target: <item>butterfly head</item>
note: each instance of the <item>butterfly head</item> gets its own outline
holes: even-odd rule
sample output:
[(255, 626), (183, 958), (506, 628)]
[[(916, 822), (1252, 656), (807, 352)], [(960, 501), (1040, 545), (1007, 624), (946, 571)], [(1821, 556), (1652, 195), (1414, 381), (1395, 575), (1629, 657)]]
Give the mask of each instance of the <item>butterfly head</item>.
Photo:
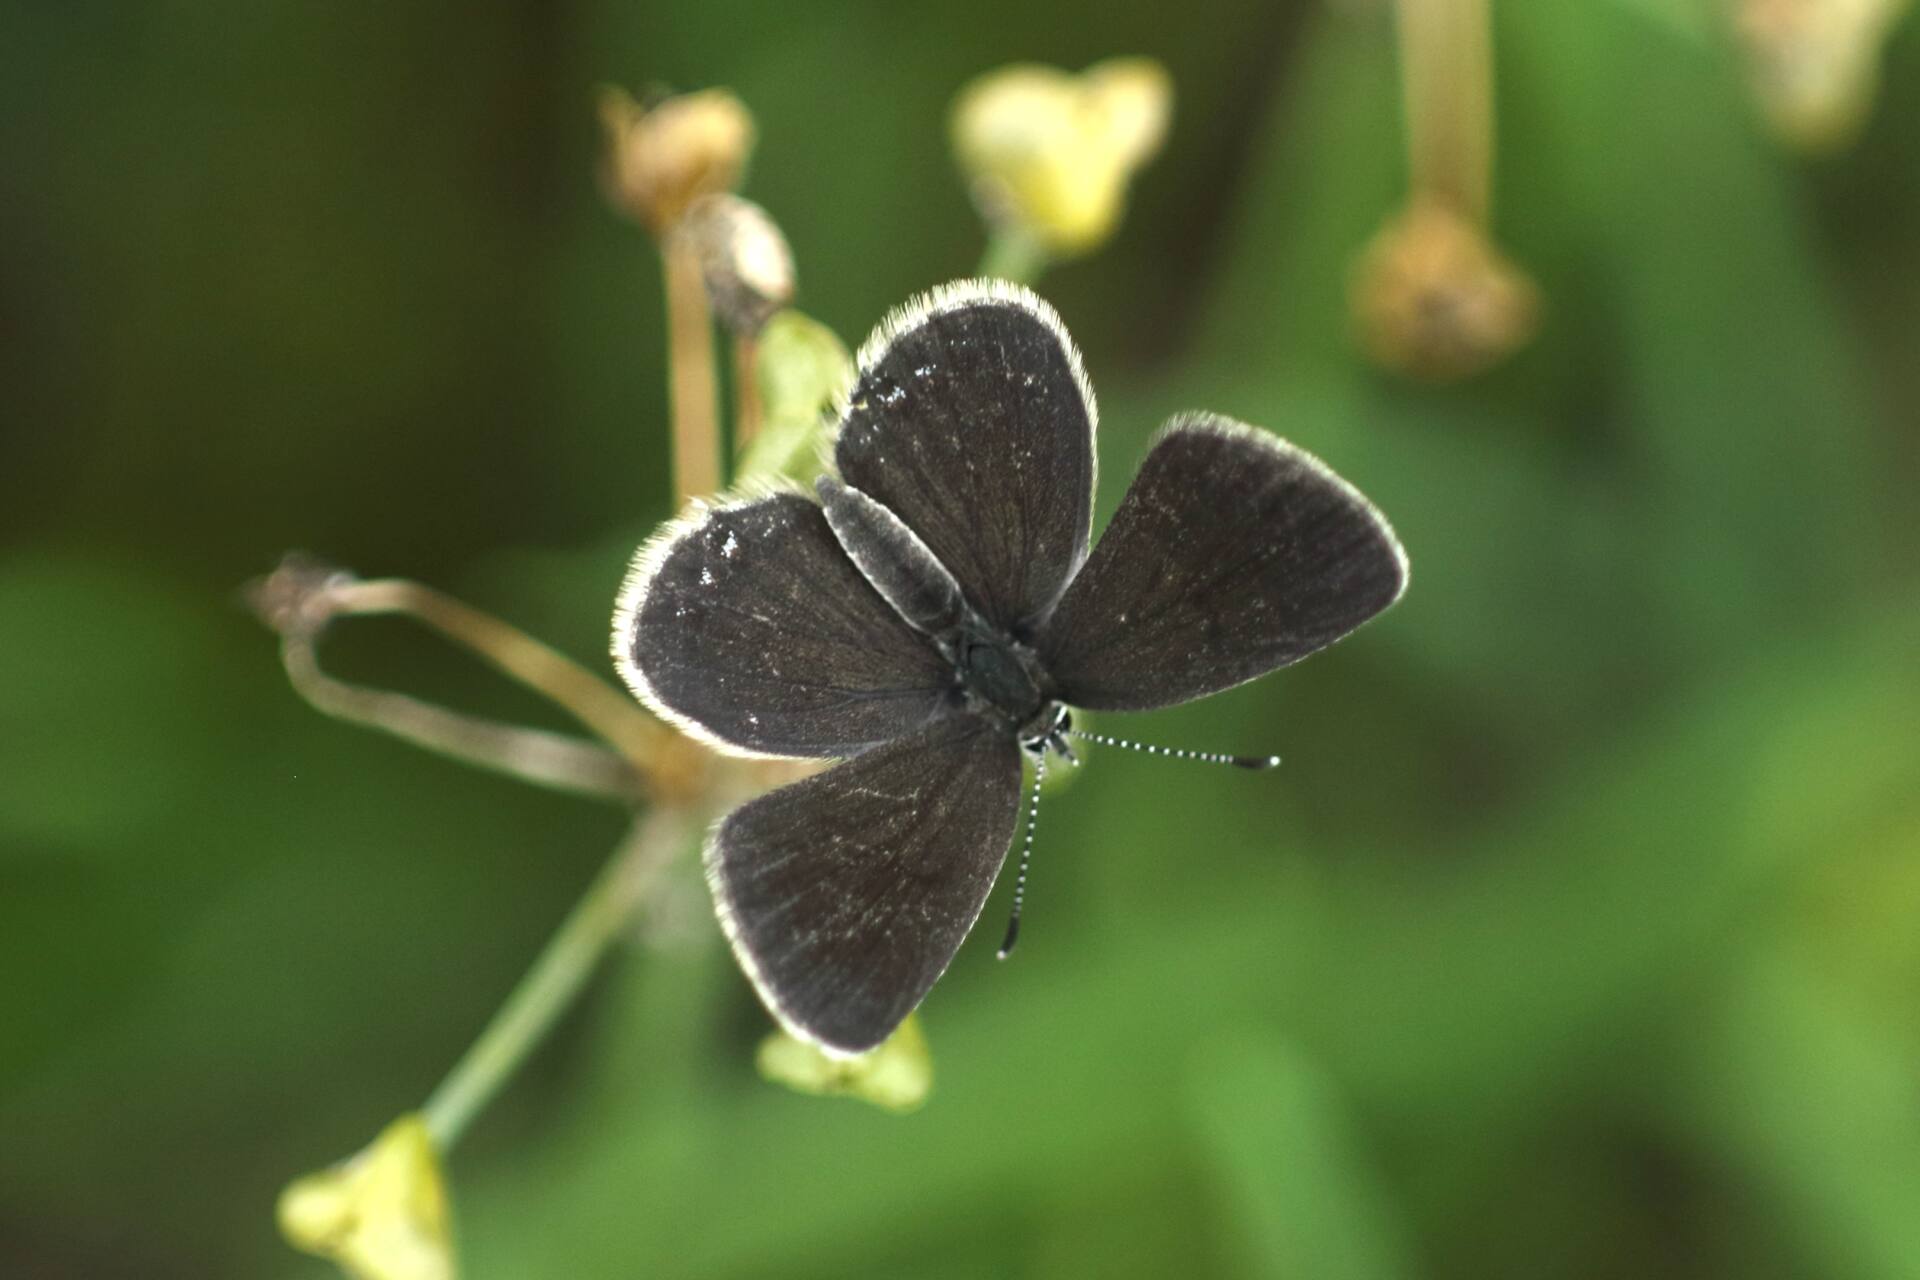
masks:
[(1068, 741), (1068, 736), (1072, 731), (1072, 716), (1069, 707), (1056, 700), (1047, 700), (1019, 731), (1019, 740), (1023, 749), (1031, 756), (1038, 759), (1050, 752), (1063, 758), (1076, 766), (1079, 762)]

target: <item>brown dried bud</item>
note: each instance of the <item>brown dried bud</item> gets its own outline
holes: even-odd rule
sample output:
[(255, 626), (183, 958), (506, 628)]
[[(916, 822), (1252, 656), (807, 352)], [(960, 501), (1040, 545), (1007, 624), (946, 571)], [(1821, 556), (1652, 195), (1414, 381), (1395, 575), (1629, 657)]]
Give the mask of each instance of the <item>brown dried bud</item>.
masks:
[(717, 315), (730, 332), (742, 336), (755, 336), (773, 315), (790, 304), (795, 292), (795, 271), (791, 251), (781, 230), (762, 206), (729, 193), (704, 196), (688, 208), (674, 234), (685, 238), (698, 258), (708, 296)]
[(335, 616), (331, 590), (357, 581), (352, 573), (297, 550), (287, 554), (270, 574), (250, 581), (242, 589), (243, 600), (263, 624), (282, 635), (313, 637)]
[(601, 93), (600, 112), (608, 143), (601, 177), (610, 202), (660, 237), (672, 228), (699, 197), (733, 189), (739, 182), (755, 140), (754, 121), (745, 107), (729, 90), (711, 89), (665, 98), (656, 105), (645, 108), (620, 88), (607, 88)]
[(1441, 203), (1419, 201), (1377, 233), (1364, 252), (1354, 274), (1351, 302), (1361, 340), (1371, 358), (1386, 368), (1435, 382), (1458, 380), (1490, 368), (1529, 340), (1536, 329), (1539, 306), (1538, 291), (1522, 271), (1497, 251), (1477, 225)]

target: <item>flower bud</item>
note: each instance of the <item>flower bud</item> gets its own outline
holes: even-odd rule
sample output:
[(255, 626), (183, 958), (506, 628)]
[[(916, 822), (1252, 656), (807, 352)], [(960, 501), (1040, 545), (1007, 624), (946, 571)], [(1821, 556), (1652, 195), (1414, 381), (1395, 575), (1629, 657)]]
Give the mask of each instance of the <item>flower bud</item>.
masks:
[(289, 552), (269, 575), (250, 581), (243, 589), (243, 599), (263, 624), (284, 636), (310, 638), (318, 634), (335, 615), (329, 591), (354, 582), (353, 574), (302, 552)]
[(602, 167), (602, 183), (612, 204), (659, 236), (674, 226), (699, 197), (732, 189), (738, 185), (755, 139), (754, 121), (744, 105), (727, 89), (710, 89), (666, 98), (645, 108), (620, 88), (606, 88), (601, 94), (600, 113), (608, 144)]
[(853, 1058), (831, 1058), (816, 1047), (782, 1032), (769, 1036), (761, 1045), (755, 1061), (763, 1077), (801, 1092), (823, 1096), (852, 1096), (893, 1112), (911, 1112), (923, 1104), (931, 1090), (933, 1068), (930, 1050), (916, 1014), (910, 1015), (886, 1041), (871, 1051)]
[(277, 1207), (282, 1235), (297, 1248), (330, 1259), (356, 1280), (452, 1280), (456, 1272), (450, 1233), (448, 1204), (434, 1142), (419, 1114), (407, 1114), (392, 1122), (370, 1146), (341, 1164), (297, 1180), (283, 1191)]
[(1530, 339), (1536, 327), (1539, 301), (1534, 284), (1490, 243), (1476, 224), (1440, 202), (1420, 200), (1376, 234), (1364, 252), (1355, 272), (1351, 302), (1361, 341), (1371, 357), (1381, 366), (1429, 381), (1451, 381), (1473, 375), (1499, 362)]
[(790, 303), (796, 287), (792, 253), (780, 228), (762, 206), (729, 193), (717, 193), (702, 197), (689, 207), (674, 234), (685, 237), (698, 258), (709, 299), (720, 322), (736, 335), (756, 336), (772, 316)]

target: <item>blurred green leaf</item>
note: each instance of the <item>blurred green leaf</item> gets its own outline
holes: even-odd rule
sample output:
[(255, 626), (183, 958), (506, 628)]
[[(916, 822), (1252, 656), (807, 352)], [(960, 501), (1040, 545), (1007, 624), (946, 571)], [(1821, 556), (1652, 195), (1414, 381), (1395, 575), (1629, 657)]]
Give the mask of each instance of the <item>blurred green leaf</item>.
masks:
[(820, 472), (831, 430), (830, 413), (836, 398), (845, 393), (853, 378), (852, 360), (841, 340), (822, 324), (790, 308), (774, 316), (760, 335), (755, 363), (765, 421), (740, 460), (735, 473), (740, 480), (786, 480), (808, 485)]
[(1277, 1277), (1308, 1275), (1334, 1280), (1389, 1280), (1414, 1274), (1402, 1224), (1369, 1154), (1359, 1124), (1348, 1114), (1335, 1081), (1280, 1037), (1220, 1041), (1197, 1053), (1189, 1085), (1198, 1133), (1234, 1218), (1246, 1234), (1260, 1274)]

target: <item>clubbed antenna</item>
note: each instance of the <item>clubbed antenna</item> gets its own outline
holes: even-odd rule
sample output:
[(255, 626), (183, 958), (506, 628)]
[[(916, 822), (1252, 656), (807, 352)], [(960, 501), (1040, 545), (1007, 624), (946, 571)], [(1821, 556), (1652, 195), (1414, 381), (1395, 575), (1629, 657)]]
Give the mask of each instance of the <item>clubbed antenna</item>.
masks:
[(1066, 737), (1150, 754), (1219, 764), (1227, 764), (1246, 769), (1259, 770), (1275, 767), (1282, 763), (1279, 756), (1246, 756), (1171, 748), (1121, 739), (1102, 734), (1071, 729), (1062, 731)]
[(1046, 758), (1044, 752), (1035, 755), (1035, 777), (1031, 794), (1025, 840), (1015, 883), (1014, 900), (1006, 933), (997, 954), (999, 959), (1004, 960), (1010, 956), (1017, 942), (1024, 898), (1024, 892), (1037, 824), (1037, 816), (1046, 769)]

